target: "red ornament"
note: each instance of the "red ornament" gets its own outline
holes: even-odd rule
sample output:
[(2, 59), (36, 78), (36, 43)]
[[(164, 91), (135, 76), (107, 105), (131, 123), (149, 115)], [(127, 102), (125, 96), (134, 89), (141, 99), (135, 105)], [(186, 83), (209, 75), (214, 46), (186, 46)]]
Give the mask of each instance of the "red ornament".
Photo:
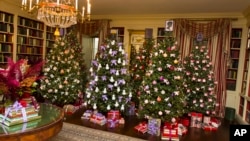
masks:
[(171, 70), (173, 71), (175, 68), (174, 66), (171, 66), (170, 69)]
[(161, 101), (161, 97), (158, 96), (157, 99), (158, 103), (159, 102)]

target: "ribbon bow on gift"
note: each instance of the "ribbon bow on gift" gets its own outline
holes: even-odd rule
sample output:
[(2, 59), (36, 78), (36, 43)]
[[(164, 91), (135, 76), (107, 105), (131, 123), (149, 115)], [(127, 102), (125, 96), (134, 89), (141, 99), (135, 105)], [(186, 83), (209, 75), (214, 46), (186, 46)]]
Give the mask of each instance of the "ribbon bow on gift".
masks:
[(21, 103), (20, 104), (17, 100), (13, 105), (12, 107), (8, 107), (6, 113), (5, 111), (5, 115), (2, 121), (3, 122), (4, 122), (8, 115), (11, 111), (13, 108), (16, 112), (21, 109), (22, 114), (23, 118), (23, 121), (26, 122), (27, 122), (27, 115), (25, 109), (26, 108), (22, 106)]

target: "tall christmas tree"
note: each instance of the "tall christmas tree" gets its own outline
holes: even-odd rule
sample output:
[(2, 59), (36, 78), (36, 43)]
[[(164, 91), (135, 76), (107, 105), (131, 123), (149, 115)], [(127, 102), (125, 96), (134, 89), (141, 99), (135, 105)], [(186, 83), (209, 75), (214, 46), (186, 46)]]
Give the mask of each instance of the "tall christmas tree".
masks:
[(139, 48), (139, 52), (137, 52), (133, 54), (134, 56), (132, 60), (131, 61), (130, 67), (131, 73), (131, 84), (133, 92), (133, 96), (132, 101), (134, 101), (136, 105), (136, 107), (138, 107), (139, 101), (138, 102), (138, 97), (140, 94), (139, 88), (143, 80), (144, 75), (145, 77), (146, 70), (148, 66), (150, 58), (150, 53), (154, 45), (155, 44), (153, 39), (149, 38), (150, 39), (145, 39), (145, 41), (143, 45), (143, 47)]
[(62, 106), (66, 104), (72, 104), (76, 102), (83, 93), (86, 83), (86, 74), (83, 56), (82, 49), (79, 43), (75, 33), (71, 31), (63, 37), (58, 39), (54, 45), (50, 52), (46, 58), (46, 63), (44, 67), (44, 79), (42, 79), (40, 87), (41, 93), (45, 99), (50, 101), (50, 102), (59, 106)]
[(183, 110), (184, 104), (184, 100), (185, 100), (182, 89), (183, 81), (183, 73), (181, 65), (179, 59), (179, 52), (176, 42), (175, 44), (175, 39), (171, 36), (171, 32), (166, 32), (167, 37), (155, 47), (153, 48), (151, 56), (151, 61), (147, 69), (141, 88), (141, 93), (139, 98), (140, 102), (139, 117), (144, 118), (159, 118), (163, 121), (169, 122), (183, 115), (184, 109)]
[(124, 50), (122, 43), (117, 43), (116, 40), (111, 39), (107, 39), (104, 44), (100, 46), (99, 54), (96, 59), (92, 61), (90, 72), (91, 74), (88, 88), (86, 90), (85, 101), (89, 108), (96, 110), (99, 112), (104, 113), (108, 112), (110, 110), (120, 110), (122, 114), (127, 104), (131, 100), (132, 94), (130, 88), (128, 84), (129, 80), (129, 76), (127, 64), (127, 56)]
[(185, 73), (184, 77), (185, 83), (185, 92), (187, 96), (187, 107), (188, 111), (201, 112), (199, 113), (208, 114), (215, 113), (216, 100), (216, 96), (214, 92), (215, 86), (214, 74), (212, 68), (212, 64), (206, 46), (194, 46), (192, 50), (190, 55), (185, 58), (183, 63), (184, 65), (184, 69)]

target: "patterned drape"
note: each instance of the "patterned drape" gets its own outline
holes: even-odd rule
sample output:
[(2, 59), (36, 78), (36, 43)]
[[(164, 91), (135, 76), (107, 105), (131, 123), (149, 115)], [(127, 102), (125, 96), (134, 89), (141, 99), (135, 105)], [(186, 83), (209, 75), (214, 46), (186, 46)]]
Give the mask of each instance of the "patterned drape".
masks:
[(105, 19), (101, 19), (99, 20), (95, 20), (87, 21), (83, 23), (79, 23), (78, 26), (79, 31), (81, 36), (83, 35), (91, 37), (99, 37), (99, 43), (103, 42), (104, 40), (107, 36), (109, 32), (110, 26), (110, 21), (112, 20)]
[(211, 59), (213, 66), (215, 76), (215, 80), (216, 80), (218, 84), (215, 91), (217, 95), (217, 102), (219, 105), (216, 110), (218, 115), (223, 118), (224, 116), (226, 100), (226, 85), (227, 61), (229, 57), (229, 49), (231, 29), (231, 19), (216, 19), (205, 21), (198, 20), (180, 19), (174, 19), (175, 23), (174, 28), (174, 34), (180, 47), (181, 55), (182, 60), (190, 54), (193, 45), (193, 41), (196, 40), (198, 34), (202, 35), (203, 39), (207, 39), (207, 46), (209, 50), (209, 55)]

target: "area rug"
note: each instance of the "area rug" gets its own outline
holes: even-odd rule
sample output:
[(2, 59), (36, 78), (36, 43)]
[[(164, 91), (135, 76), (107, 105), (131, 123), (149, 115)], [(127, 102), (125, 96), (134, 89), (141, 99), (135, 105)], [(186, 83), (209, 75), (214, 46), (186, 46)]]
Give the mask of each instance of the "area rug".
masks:
[(86, 127), (68, 123), (65, 122), (64, 121), (62, 130), (54, 137), (48, 141), (146, 141), (141, 139), (140, 139), (127, 136), (109, 132), (107, 131), (96, 130), (91, 128)]

